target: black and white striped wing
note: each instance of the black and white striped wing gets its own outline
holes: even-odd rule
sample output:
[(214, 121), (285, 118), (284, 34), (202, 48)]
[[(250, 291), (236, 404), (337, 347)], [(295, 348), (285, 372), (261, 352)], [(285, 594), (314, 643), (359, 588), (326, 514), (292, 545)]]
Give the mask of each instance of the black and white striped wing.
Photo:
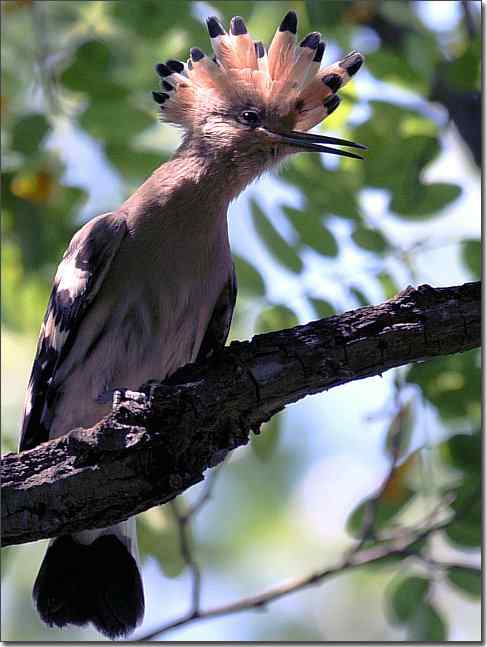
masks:
[(94, 218), (75, 234), (58, 268), (41, 330), (26, 397), (20, 444), (20, 451), (30, 449), (49, 439), (49, 428), (56, 396), (55, 375), (59, 367), (76, 341), (77, 331), (85, 313), (97, 294), (113, 259), (126, 233), (126, 223), (124, 215), (109, 213)]

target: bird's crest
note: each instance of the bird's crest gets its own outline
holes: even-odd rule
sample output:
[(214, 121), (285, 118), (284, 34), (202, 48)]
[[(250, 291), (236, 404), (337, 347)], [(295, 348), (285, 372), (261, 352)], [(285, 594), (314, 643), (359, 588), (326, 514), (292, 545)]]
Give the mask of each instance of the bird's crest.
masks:
[(156, 69), (161, 78), (162, 92), (153, 92), (154, 100), (160, 104), (162, 120), (191, 128), (210, 110), (225, 113), (234, 105), (260, 107), (291, 129), (307, 131), (328, 116), (340, 104), (336, 92), (345, 85), (361, 66), (364, 59), (360, 53), (353, 51), (338, 62), (319, 69), (326, 45), (318, 32), (312, 32), (297, 44), (297, 15), (291, 11), (283, 19), (268, 49), (260, 42), (253, 41), (241, 16), (232, 18), (228, 34), (216, 17), (207, 18), (207, 24), (214, 55), (212, 59), (197, 48), (192, 48), (187, 63), (173, 60), (157, 65)]

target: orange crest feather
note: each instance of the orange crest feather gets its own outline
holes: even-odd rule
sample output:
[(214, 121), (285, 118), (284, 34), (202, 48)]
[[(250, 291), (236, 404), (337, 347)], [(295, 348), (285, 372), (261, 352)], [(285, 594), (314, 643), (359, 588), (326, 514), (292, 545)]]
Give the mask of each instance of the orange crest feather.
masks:
[(338, 104), (339, 100), (335, 93), (349, 81), (363, 63), (363, 56), (357, 52), (352, 52), (336, 63), (320, 69), (325, 46), (319, 33), (313, 32), (304, 38), (300, 43), (296, 44), (297, 16), (292, 10), (285, 16), (275, 34), (267, 52), (262, 43), (253, 41), (241, 17), (233, 17), (230, 24), (230, 33), (226, 32), (216, 17), (206, 20), (215, 57), (213, 61), (197, 48), (191, 48), (191, 57), (186, 64), (176, 61), (159, 64), (156, 68), (161, 78), (163, 92), (153, 92), (154, 99), (160, 104), (162, 119), (189, 127), (194, 123), (202, 106), (215, 105), (229, 106), (235, 101), (264, 107), (284, 118), (292, 114), (294, 126), (303, 131), (308, 130), (323, 120)]

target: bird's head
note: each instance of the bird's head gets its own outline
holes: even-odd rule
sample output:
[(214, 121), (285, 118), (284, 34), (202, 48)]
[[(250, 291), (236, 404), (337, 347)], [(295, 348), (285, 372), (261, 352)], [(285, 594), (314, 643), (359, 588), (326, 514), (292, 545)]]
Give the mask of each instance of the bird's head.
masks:
[(173, 60), (157, 65), (156, 69), (161, 78), (161, 92), (153, 92), (154, 99), (160, 106), (162, 120), (183, 126), (189, 139), (198, 141), (209, 153), (224, 153), (226, 158), (263, 169), (294, 152), (315, 151), (353, 157), (360, 157), (352, 152), (331, 147), (337, 145), (359, 148), (366, 148), (349, 141), (306, 132), (322, 121), (338, 107), (340, 100), (337, 93), (361, 67), (364, 56), (353, 51), (337, 63), (321, 68), (325, 45), (319, 33), (313, 31), (300, 42), (296, 43), (297, 15), (291, 11), (283, 19), (268, 49), (260, 42), (253, 41), (242, 18), (236, 16), (231, 20), (230, 33), (226, 32), (216, 17), (208, 18), (207, 24), (214, 55), (212, 59), (197, 48), (192, 48), (187, 63)]

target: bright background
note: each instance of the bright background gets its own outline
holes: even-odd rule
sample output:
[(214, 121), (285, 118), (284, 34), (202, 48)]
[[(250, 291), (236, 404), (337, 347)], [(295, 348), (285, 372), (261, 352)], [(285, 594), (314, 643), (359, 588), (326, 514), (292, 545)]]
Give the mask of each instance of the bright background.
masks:
[[(230, 207), (230, 237), (237, 262), (239, 297), (230, 339), (240, 339), (384, 300), (410, 284), (453, 285), (478, 278), (480, 273), (480, 2), (301, 1), (297, 2), (45, 1), (2, 1), (2, 427), (2, 451), (15, 451), (24, 394), (52, 276), (69, 239), (83, 221), (118, 206), (142, 180), (177, 148), (179, 132), (158, 122), (150, 91), (158, 87), (153, 65), (168, 58), (186, 58), (191, 45), (209, 49), (203, 18), (216, 13), (227, 22), (232, 15), (243, 15), (254, 38), (268, 42), (287, 9), (298, 11), (301, 33), (320, 30), (327, 41), (325, 65), (355, 47), (366, 55), (366, 65), (342, 93), (342, 106), (323, 124), (322, 131), (368, 144), (367, 162), (303, 155), (253, 185)], [(219, 474), (212, 497), (193, 523), (194, 552), (203, 574), (203, 607), (212, 606), (265, 590), (284, 580), (338, 563), (358, 530), (346, 523), (352, 511), (379, 488), (391, 464), (390, 435), (400, 433), (402, 467), (377, 505), (384, 511), (383, 532), (389, 523), (416, 523), (452, 493), (451, 509), (479, 484), (480, 367), (477, 351), (397, 370), (305, 399), (278, 415), (249, 446), (235, 451)], [(184, 627), (162, 637), (172, 640), (328, 640), (480, 639), (479, 573), (470, 568), (458, 577), (434, 562), (479, 565), (480, 520), (478, 507), (447, 533), (437, 533), (423, 550), (431, 562), (413, 558), (391, 565), (354, 571), (293, 595), (266, 608)], [(166, 507), (140, 514), (139, 532), (148, 610), (139, 636), (184, 612), (189, 606), (190, 579), (180, 556), (173, 517)], [(59, 632), (42, 626), (31, 605), (31, 589), (46, 541), (2, 550), (2, 640), (99, 640), (92, 629)], [(398, 590), (412, 609), (402, 617)], [(418, 596), (412, 576), (426, 583)], [(185, 498), (195, 498), (199, 486)]]

